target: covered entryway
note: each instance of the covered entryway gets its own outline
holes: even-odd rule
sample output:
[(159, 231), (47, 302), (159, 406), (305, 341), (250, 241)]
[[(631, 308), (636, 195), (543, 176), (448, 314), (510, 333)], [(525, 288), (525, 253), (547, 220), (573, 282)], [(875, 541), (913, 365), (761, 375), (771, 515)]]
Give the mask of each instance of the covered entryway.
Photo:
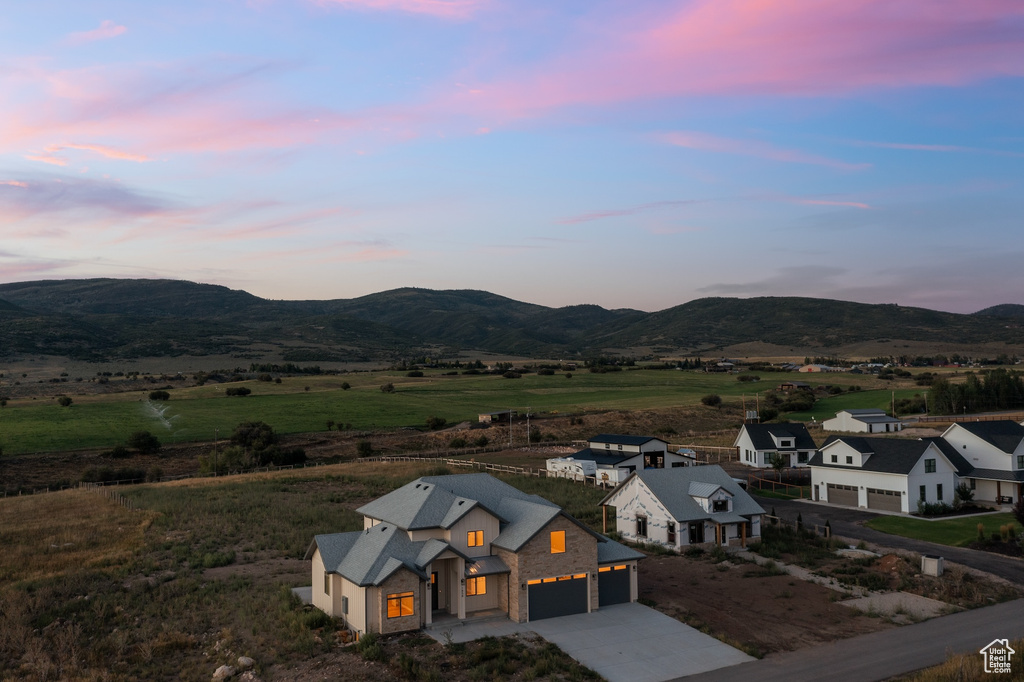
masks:
[(631, 602), (631, 583), (629, 566), (625, 564), (610, 566), (603, 566), (599, 568), (598, 578), (599, 606), (603, 607), (614, 604)]
[(902, 512), (902, 497), (900, 491), (895, 491), (867, 488), (867, 508), (872, 509), (897, 512)]
[(561, 616), (588, 612), (588, 573), (579, 574), (547, 578), (540, 580), (532, 580), (528, 582), (528, 620), (532, 621)]
[(858, 489), (854, 486), (828, 483), (827, 486), (827, 501), (832, 504), (851, 506), (858, 507)]

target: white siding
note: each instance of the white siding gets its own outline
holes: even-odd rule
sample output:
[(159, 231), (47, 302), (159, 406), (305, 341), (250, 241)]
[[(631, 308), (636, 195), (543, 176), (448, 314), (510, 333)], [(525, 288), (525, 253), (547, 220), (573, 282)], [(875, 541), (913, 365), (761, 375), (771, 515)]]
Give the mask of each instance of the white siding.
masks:
[[(1007, 471), (1012, 470), (1016, 458), (971, 433), (957, 424), (953, 424), (942, 436), (953, 445), (962, 456), (973, 466), (977, 468), (998, 469)], [(1014, 454), (1024, 454), (1024, 450), (1020, 444)]]
[[(657, 499), (638, 478), (634, 477), (627, 485), (619, 490), (609, 503), (616, 507), (616, 527), (623, 537), (634, 542), (668, 545), (668, 522), (675, 522)], [(636, 519), (639, 514), (647, 517), (647, 538), (641, 538), (636, 535)], [(687, 543), (682, 530), (677, 522), (675, 546)]]

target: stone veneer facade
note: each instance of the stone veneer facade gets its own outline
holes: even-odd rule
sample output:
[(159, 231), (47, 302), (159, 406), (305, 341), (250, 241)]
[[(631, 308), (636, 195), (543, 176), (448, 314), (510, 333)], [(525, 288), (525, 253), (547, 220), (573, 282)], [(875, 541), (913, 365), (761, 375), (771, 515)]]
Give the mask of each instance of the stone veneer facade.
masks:
[[(407, 569), (401, 569), (393, 575), (378, 588), (377, 606), (380, 626), (379, 631), (383, 634), (387, 634), (401, 631), (418, 629), (422, 622), (421, 580), (417, 576)], [(387, 596), (403, 592), (413, 592), (413, 615), (391, 618), (387, 618)]]

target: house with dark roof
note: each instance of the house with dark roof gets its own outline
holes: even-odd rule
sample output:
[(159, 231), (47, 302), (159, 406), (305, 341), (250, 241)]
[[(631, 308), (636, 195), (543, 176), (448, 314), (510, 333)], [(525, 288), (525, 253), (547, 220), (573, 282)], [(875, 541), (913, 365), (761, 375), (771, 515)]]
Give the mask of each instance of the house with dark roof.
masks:
[(614, 508), (616, 527), (623, 537), (638, 543), (655, 544), (678, 550), (693, 545), (746, 545), (750, 540), (759, 541), (764, 510), (718, 464), (697, 467), (637, 470), (602, 500), (606, 520), (608, 507)]
[(787, 467), (805, 467), (817, 449), (816, 444), (803, 423), (782, 423), (780, 424), (743, 424), (732, 446), (737, 448), (740, 463), (756, 468), (771, 468), (773, 459), (777, 456), (784, 459)]
[[(695, 456), (691, 451), (679, 452), (670, 452), (666, 441), (655, 437), (611, 434), (600, 434), (587, 440), (587, 447), (565, 458), (555, 458), (561, 462), (568, 461), (581, 464), (588, 472), (593, 470), (597, 478), (599, 483), (612, 486), (624, 480), (631, 472), (642, 469), (656, 469), (689, 466), (695, 462)], [(559, 463), (549, 459), (549, 471), (557, 467)]]
[(954, 453), (950, 456), (936, 439), (903, 439), (895, 438), (833, 435), (829, 437), (810, 461), (813, 499), (833, 504), (896, 512), (908, 513), (917, 510), (918, 501), (929, 503), (952, 503), (960, 472), (967, 464)]
[(393, 633), (431, 625), (435, 614), (448, 614), (463, 619), (481, 613), (505, 612), (516, 623), (591, 611), (606, 605), (637, 600), (636, 563), (643, 555), (591, 530), (550, 501), (523, 492), (485, 473), (422, 477), (357, 509), (364, 518), (364, 530), (315, 536), (305, 556), (311, 563), (313, 604), (357, 633)]
[(886, 414), (884, 410), (880, 409), (864, 408), (866, 409), (847, 409), (837, 412), (834, 418), (822, 421), (822, 427), (827, 431), (858, 433), (888, 433), (901, 431), (904, 425), (900, 420)]
[(942, 434), (942, 438), (952, 450), (964, 458), (969, 469), (959, 476), (975, 491), (975, 500), (1002, 504), (1013, 504), (1024, 496), (1024, 425), (1010, 420), (959, 422), (953, 424)]

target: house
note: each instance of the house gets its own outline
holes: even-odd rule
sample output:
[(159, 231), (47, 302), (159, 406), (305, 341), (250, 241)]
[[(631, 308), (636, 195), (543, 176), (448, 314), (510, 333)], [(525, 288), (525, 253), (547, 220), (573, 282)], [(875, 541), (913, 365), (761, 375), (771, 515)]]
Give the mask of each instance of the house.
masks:
[(899, 420), (886, 414), (883, 409), (846, 409), (837, 412), (835, 418), (822, 421), (822, 427), (828, 431), (864, 433), (878, 433), (897, 432), (903, 429), (903, 423)]
[(785, 461), (787, 467), (800, 467), (806, 466), (818, 447), (803, 423), (783, 423), (781, 424), (745, 424), (741, 427), (733, 445), (738, 451), (740, 463), (756, 468), (771, 468), (774, 456), (781, 456)]
[(668, 452), (668, 442), (654, 437), (609, 434), (601, 434), (587, 440), (587, 447), (573, 454), (569, 459), (579, 462), (593, 462), (598, 480), (609, 485), (617, 484), (626, 478), (628, 474), (639, 469), (683, 467), (692, 464), (695, 459), (695, 453), (687, 452)]
[(516, 411), (508, 410), (478, 414), (478, 422), (488, 424), (498, 422), (507, 422), (516, 417), (517, 413)]
[(812, 390), (811, 384), (800, 381), (786, 381), (778, 384), (777, 390), (786, 393), (796, 390)]
[(810, 364), (799, 367), (797, 371), (803, 373), (819, 373), (836, 371), (834, 369), (828, 366), (819, 364)]
[(341, 618), (355, 633), (394, 633), (431, 625), (435, 614), (450, 614), (462, 619), (477, 613), (503, 612), (516, 623), (590, 611), (611, 604), (637, 600), (636, 563), (643, 555), (590, 530), (552, 502), (523, 492), (485, 473), (422, 477), (357, 509), (364, 519), (364, 530), (315, 536), (306, 554), (312, 570), (312, 603), (332, 617)]
[(660, 545), (678, 550), (687, 546), (709, 544), (746, 546), (747, 542), (760, 539), (763, 510), (718, 464), (697, 467), (637, 470), (601, 501), (606, 519), (608, 507), (614, 507), (616, 527), (623, 537), (633, 542)]
[(1010, 420), (958, 422), (948, 427), (941, 437), (950, 449), (964, 458), (969, 468), (959, 476), (975, 491), (975, 500), (1002, 504), (1013, 504), (1024, 495), (1024, 425)]
[(810, 461), (812, 492), (812, 499), (839, 505), (906, 513), (917, 510), (918, 501), (929, 503), (952, 502), (960, 471), (966, 468), (966, 462), (954, 454), (948, 456), (936, 439), (908, 439), (855, 436), (830, 436)]

